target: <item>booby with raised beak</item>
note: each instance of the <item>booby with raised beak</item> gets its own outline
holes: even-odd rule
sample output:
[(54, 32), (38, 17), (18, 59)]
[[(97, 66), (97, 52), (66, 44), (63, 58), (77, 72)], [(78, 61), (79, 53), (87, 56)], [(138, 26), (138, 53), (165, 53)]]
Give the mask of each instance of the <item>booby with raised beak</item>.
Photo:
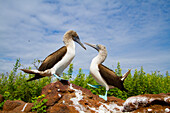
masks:
[(74, 41), (81, 45), (84, 49), (86, 49), (84, 45), (81, 42), (78, 35), (75, 31), (71, 30), (69, 30), (64, 34), (63, 41), (65, 45), (45, 58), (45, 59), (40, 66), (38, 70), (26, 69), (20, 69), (26, 73), (33, 74), (35, 74), (35, 76), (27, 81), (31, 81), (37, 79), (47, 76), (49, 76), (53, 75), (59, 79), (60, 80), (64, 80), (60, 78), (60, 76), (64, 70), (71, 62), (75, 56), (75, 45)]
[(114, 71), (108, 68), (102, 64), (105, 60), (107, 56), (107, 51), (105, 46), (101, 45), (97, 45), (86, 43), (85, 44), (87, 45), (94, 48), (95, 49), (99, 52), (97, 56), (94, 58), (93, 59), (90, 66), (90, 73), (94, 78), (100, 85), (95, 85), (87, 84), (90, 86), (94, 88), (99, 88), (99, 86), (103, 86), (107, 89), (106, 90), (104, 97), (103, 95), (99, 95), (99, 97), (100, 97), (107, 101), (107, 94), (108, 90), (116, 87), (123, 91), (127, 91), (124, 87), (123, 83), (124, 83), (125, 78), (127, 77), (131, 70), (130, 70), (122, 76), (117, 76)]

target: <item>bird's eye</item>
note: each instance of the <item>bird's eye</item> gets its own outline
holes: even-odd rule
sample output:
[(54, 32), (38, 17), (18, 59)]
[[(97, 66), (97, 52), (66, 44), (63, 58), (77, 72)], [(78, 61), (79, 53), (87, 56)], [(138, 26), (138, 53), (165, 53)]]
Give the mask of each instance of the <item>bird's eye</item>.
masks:
[(76, 37), (74, 35), (73, 38), (74, 42), (76, 39)]
[(99, 49), (100, 49), (99, 45), (97, 43), (96, 47)]
[(73, 40), (76, 40), (80, 38), (77, 36), (73, 36)]

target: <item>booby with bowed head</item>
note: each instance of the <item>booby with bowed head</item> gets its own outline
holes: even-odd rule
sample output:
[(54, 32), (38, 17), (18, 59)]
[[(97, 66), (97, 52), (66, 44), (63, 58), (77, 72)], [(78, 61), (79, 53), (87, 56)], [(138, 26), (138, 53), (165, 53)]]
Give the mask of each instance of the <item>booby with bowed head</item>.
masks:
[(47, 56), (43, 62), (40, 66), (38, 70), (20, 69), (23, 71), (30, 74), (35, 74), (35, 77), (32, 78), (26, 81), (31, 81), (37, 79), (47, 76), (49, 76), (53, 75), (59, 79), (59, 80), (63, 80), (60, 77), (60, 76), (64, 70), (71, 62), (75, 56), (75, 45), (74, 41), (81, 45), (84, 49), (86, 49), (84, 45), (81, 43), (78, 35), (75, 31), (71, 30), (69, 31), (68, 31), (64, 34), (63, 41), (65, 45), (65, 46), (62, 47), (48, 56)]
[(95, 45), (87, 43), (84, 43), (87, 45), (94, 48), (95, 49), (100, 53), (94, 58), (93, 59), (90, 66), (90, 73), (94, 78), (100, 85), (95, 85), (87, 84), (92, 87), (97, 88), (100, 86), (104, 86), (106, 88), (106, 92), (104, 96), (102, 95), (98, 95), (102, 98), (107, 101), (107, 92), (108, 90), (116, 87), (123, 91), (127, 91), (124, 87), (123, 83), (126, 77), (127, 77), (131, 70), (130, 70), (122, 76), (121, 77), (116, 75), (114, 71), (108, 68), (102, 64), (105, 60), (107, 56), (107, 51), (105, 46), (101, 45)]

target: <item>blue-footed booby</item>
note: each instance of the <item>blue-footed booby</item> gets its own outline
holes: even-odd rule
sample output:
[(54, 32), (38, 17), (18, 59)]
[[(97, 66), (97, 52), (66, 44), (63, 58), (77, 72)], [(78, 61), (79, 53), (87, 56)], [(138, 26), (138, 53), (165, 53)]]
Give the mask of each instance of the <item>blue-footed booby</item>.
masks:
[(47, 76), (49, 76), (53, 75), (59, 79), (60, 80), (64, 80), (60, 78), (60, 76), (64, 70), (71, 62), (75, 56), (75, 45), (74, 41), (81, 45), (84, 49), (86, 49), (84, 45), (81, 43), (78, 35), (75, 31), (71, 30), (69, 31), (68, 31), (64, 34), (63, 41), (65, 45), (45, 58), (45, 59), (40, 66), (38, 70), (20, 69), (23, 71), (30, 74), (35, 74), (35, 76), (27, 81), (31, 81), (37, 79)]
[(93, 59), (90, 66), (90, 73), (94, 78), (100, 85), (95, 85), (87, 84), (90, 86), (94, 88), (98, 88), (100, 86), (104, 86), (106, 88), (106, 92), (104, 96), (103, 95), (99, 95), (99, 97), (100, 97), (107, 101), (107, 94), (108, 90), (116, 87), (123, 91), (127, 91), (124, 87), (123, 83), (124, 83), (125, 78), (127, 77), (131, 70), (130, 70), (122, 76), (117, 76), (114, 71), (108, 68), (102, 64), (105, 60), (107, 56), (107, 51), (105, 46), (101, 45), (97, 45), (86, 43), (85, 44), (94, 48), (99, 52), (97, 56), (94, 58)]

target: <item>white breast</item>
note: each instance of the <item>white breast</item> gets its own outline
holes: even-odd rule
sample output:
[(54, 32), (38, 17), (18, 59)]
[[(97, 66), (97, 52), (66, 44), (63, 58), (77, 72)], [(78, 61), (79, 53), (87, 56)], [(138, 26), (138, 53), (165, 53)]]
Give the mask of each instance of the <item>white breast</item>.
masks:
[(99, 59), (97, 55), (92, 61), (90, 67), (90, 72), (91, 74), (98, 83), (103, 86), (108, 87), (107, 83), (105, 81), (100, 74), (98, 66), (98, 61)]
[(56, 64), (54, 66), (51, 70), (51, 73), (54, 74), (54, 73), (58, 75), (61, 75), (65, 68), (67, 68), (67, 67), (71, 62), (75, 56), (75, 45), (73, 41), (71, 42), (70, 43), (67, 47), (67, 51), (64, 57), (63, 57), (61, 61), (60, 61)]

